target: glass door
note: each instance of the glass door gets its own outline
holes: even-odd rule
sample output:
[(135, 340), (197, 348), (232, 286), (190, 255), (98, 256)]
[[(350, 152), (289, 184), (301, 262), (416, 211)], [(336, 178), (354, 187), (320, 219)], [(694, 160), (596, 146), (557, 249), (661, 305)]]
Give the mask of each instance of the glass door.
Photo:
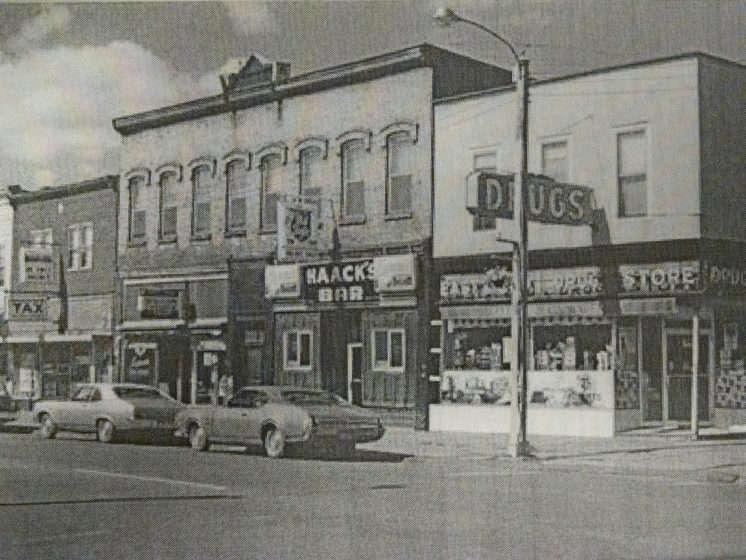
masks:
[[(692, 363), (692, 333), (676, 332), (667, 332), (665, 340), (665, 351), (666, 361), (665, 365), (667, 394), (667, 420), (672, 421), (678, 421), (687, 422), (691, 421)], [(698, 393), (698, 412), (700, 420), (709, 420), (709, 336), (705, 334), (699, 336)]]

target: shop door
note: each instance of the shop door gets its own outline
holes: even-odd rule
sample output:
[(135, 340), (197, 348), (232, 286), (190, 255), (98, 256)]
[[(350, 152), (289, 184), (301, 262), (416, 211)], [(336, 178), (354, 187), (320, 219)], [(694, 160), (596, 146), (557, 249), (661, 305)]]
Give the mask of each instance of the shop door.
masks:
[[(667, 417), (668, 421), (678, 421), (687, 422), (691, 421), (692, 362), (692, 338), (691, 333), (678, 332), (674, 333), (667, 332), (666, 337), (665, 355), (666, 359)], [(709, 335), (700, 335), (699, 339), (698, 390), (698, 414), (700, 420), (709, 420)]]
[(346, 399), (348, 395), (348, 362), (347, 358), (348, 344), (360, 341), (360, 312), (341, 309), (333, 311), (326, 311), (321, 313), (321, 342), (320, 346), (321, 378), (322, 388), (338, 395)]
[(356, 405), (362, 405), (362, 378), (363, 352), (362, 343), (350, 343), (348, 346), (347, 356), (348, 364), (348, 393), (347, 397), (348, 401)]
[(224, 352), (220, 351), (197, 351), (197, 357), (196, 404), (216, 404), (215, 400), (217, 393), (219, 379), (224, 370)]

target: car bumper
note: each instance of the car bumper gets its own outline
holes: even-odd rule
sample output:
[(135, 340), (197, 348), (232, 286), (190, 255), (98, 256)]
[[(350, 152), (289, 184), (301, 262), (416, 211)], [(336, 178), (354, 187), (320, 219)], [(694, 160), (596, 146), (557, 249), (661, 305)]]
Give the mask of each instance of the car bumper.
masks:
[(310, 436), (310, 441), (321, 441), (336, 440), (356, 444), (377, 441), (383, 437), (385, 430), (382, 426), (358, 427), (327, 427), (321, 426), (313, 429)]

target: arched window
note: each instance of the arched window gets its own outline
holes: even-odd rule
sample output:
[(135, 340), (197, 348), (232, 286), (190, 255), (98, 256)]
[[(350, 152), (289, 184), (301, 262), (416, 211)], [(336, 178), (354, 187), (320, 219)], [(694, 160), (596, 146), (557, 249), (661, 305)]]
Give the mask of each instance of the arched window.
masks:
[(300, 194), (304, 196), (320, 196), (322, 191), (322, 179), (321, 174), (323, 155), (321, 148), (317, 146), (308, 146), (299, 151), (300, 181)]
[(225, 172), (226, 174), (226, 217), (227, 231), (233, 233), (245, 231), (247, 224), (248, 177), (247, 162), (243, 159), (233, 159), (226, 164)]
[(387, 171), (386, 194), (386, 215), (405, 215), (411, 213), (412, 207), (413, 178), (415, 170), (415, 147), (409, 132), (405, 131), (401, 131), (390, 134), (387, 138)]
[(342, 168), (341, 213), (344, 220), (364, 219), (365, 213), (364, 184), (364, 167), (366, 148), (362, 139), (354, 139), (344, 143), (341, 148)]
[(277, 227), (277, 204), (279, 200), (280, 192), (280, 180), (282, 161), (281, 155), (273, 152), (263, 156), (260, 161), (261, 185), (261, 198), (260, 221), (262, 231), (276, 231)]
[(207, 165), (198, 165), (192, 169), (192, 237), (200, 239), (206, 238), (210, 236), (211, 213), (211, 179), (212, 173), (210, 169)]
[(141, 175), (134, 175), (129, 178), (128, 183), (129, 211), (129, 236), (128, 238), (130, 242), (141, 242), (145, 241), (146, 235), (146, 207), (144, 201), (144, 191), (146, 184), (146, 178)]
[(175, 171), (169, 170), (161, 173), (159, 180), (160, 201), (159, 240), (166, 242), (176, 241), (177, 236), (177, 227), (178, 181), (179, 177)]

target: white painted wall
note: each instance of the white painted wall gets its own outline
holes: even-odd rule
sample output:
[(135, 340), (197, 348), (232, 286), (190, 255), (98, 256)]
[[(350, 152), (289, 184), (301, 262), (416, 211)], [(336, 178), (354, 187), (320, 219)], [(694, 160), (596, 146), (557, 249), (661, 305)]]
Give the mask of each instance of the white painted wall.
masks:
[[(591, 186), (594, 190), (598, 206), (606, 209), (613, 244), (621, 244), (662, 240), (696, 238), (700, 236), (700, 206), (698, 84), (697, 60), (692, 58), (611, 71), (532, 86), (530, 90), (529, 147), (529, 172), (540, 172), (542, 142), (554, 139), (568, 139), (569, 182)], [(435, 108), (435, 182), (434, 257), (489, 253), (498, 250), (509, 251), (509, 245), (498, 246), (494, 240), (497, 235), (514, 238), (512, 220), (498, 220), (497, 230), (473, 231), (472, 218), (466, 210), (465, 176), (473, 167), (473, 154), (486, 149), (498, 149), (498, 170), (512, 173), (516, 167), (516, 95), (513, 90), (466, 99), (440, 103)], [(649, 144), (648, 191), (648, 213), (646, 217), (618, 218), (616, 134), (624, 128), (643, 124), (647, 129)], [(531, 249), (590, 246), (591, 228), (548, 225), (530, 223), (529, 244)]]

